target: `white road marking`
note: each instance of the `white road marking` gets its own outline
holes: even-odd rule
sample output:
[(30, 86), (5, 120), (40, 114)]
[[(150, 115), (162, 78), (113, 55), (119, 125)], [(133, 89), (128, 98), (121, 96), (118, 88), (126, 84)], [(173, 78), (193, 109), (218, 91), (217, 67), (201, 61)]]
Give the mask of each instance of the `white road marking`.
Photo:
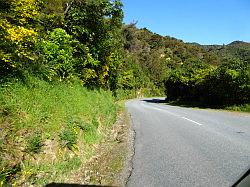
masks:
[(178, 117), (180, 117), (180, 116), (173, 113), (165, 110), (163, 109), (153, 107), (154, 109), (165, 112), (171, 115)]
[(185, 117), (181, 117), (184, 119), (194, 123), (200, 126), (204, 125), (202, 124), (197, 122)]
[(165, 110), (157, 107), (144, 105), (145, 106), (149, 108), (154, 109), (160, 111), (165, 112), (176, 117), (180, 117), (180, 116), (176, 114)]
[(143, 103), (144, 106), (149, 108), (164, 112), (165, 112), (176, 117), (179, 117), (183, 119), (187, 120), (200, 126), (202, 126), (204, 125), (195, 121), (185, 117), (181, 117), (181, 116), (171, 112), (167, 111), (167, 110), (152, 106), (148, 106), (144, 104)]

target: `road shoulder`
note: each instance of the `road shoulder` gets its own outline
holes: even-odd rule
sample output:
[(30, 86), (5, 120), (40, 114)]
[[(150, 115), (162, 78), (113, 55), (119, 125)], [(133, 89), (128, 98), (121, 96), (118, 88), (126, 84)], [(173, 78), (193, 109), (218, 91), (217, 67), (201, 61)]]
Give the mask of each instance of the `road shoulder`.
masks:
[(110, 135), (100, 144), (96, 150), (95, 156), (90, 159), (83, 167), (73, 173), (69, 179), (68, 183), (89, 184), (93, 185), (116, 186), (125, 186), (129, 177), (131, 173), (132, 167), (132, 158), (134, 153), (133, 146), (134, 136), (134, 132), (132, 129), (131, 123), (128, 112), (124, 109), (118, 116), (117, 122), (114, 124), (113, 129)]

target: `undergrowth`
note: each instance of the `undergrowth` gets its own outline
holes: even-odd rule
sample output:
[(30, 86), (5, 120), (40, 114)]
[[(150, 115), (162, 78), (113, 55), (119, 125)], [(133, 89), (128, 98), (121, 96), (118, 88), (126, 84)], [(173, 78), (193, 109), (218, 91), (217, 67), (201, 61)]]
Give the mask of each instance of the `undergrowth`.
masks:
[(210, 108), (213, 109), (218, 109), (234, 111), (243, 112), (250, 112), (250, 105), (249, 103), (236, 105), (227, 105), (223, 106), (219, 105), (211, 105), (205, 104), (201, 102), (187, 101), (175, 100), (177, 101), (163, 101), (161, 102), (170, 105), (176, 106), (189, 107), (199, 108), (206, 109)]
[(250, 104), (244, 104), (240, 105), (235, 105), (226, 107), (225, 109), (235, 111), (246, 112), (250, 112)]
[(118, 108), (114, 101), (111, 92), (102, 90), (89, 90), (81, 85), (80, 82), (70, 83), (55, 82), (51, 83), (30, 76), (25, 82), (18, 80), (7, 82), (1, 85), (0, 92), (0, 185), (11, 184), (21, 185), (34, 184), (43, 185), (56, 179), (60, 180), (60, 176), (78, 167), (93, 154), (93, 145), (100, 142), (115, 121)]

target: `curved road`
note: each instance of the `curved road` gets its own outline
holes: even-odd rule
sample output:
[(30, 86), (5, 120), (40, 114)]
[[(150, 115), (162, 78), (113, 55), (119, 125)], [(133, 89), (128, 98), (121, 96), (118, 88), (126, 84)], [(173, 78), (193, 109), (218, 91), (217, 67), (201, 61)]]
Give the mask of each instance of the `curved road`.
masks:
[(157, 186), (172, 186), (176, 187), (181, 186), (200, 186), (204, 187), (209, 186), (216, 187), (230, 186), (239, 179), (242, 174), (250, 167), (250, 115), (245, 113), (237, 113), (213, 110), (208, 110), (188, 108), (158, 104), (154, 102), (155, 100), (150, 99), (146, 101), (140, 100), (129, 101), (126, 105), (130, 114), (136, 136), (135, 139), (135, 153), (133, 159), (133, 169), (127, 184), (128, 187)]

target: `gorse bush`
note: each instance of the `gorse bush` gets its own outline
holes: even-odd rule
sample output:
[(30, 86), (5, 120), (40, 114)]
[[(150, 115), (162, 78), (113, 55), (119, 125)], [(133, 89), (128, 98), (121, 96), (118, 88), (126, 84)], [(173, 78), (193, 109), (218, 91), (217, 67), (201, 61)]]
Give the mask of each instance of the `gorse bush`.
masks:
[(34, 65), (36, 61), (36, 56), (34, 52), (34, 48), (38, 37), (38, 29), (36, 29), (38, 25), (37, 17), (38, 15), (38, 5), (36, 0), (29, 0), (31, 1), (23, 0), (16, 0), (12, 1), (1, 1), (0, 16), (0, 63), (1, 71), (0, 79), (7, 75), (15, 73), (17, 71), (22, 71), (30, 69), (30, 67)]
[(40, 75), (47, 80), (70, 80), (74, 77), (82, 80), (85, 85), (91, 87), (116, 88), (117, 76), (117, 69), (123, 61), (122, 58), (122, 44), (120, 35), (122, 24), (123, 12), (121, 8), (123, 4), (118, 0), (112, 1), (108, 0), (94, 1), (85, 0), (81, 1), (43, 0), (39, 1), (33, 0), (29, 1), (25, 0), (13, 0), (5, 3), (1, 1), (0, 14), (1, 17), (0, 22), (0, 67), (1, 79), (8, 75), (12, 75), (19, 76), (25, 73)]

